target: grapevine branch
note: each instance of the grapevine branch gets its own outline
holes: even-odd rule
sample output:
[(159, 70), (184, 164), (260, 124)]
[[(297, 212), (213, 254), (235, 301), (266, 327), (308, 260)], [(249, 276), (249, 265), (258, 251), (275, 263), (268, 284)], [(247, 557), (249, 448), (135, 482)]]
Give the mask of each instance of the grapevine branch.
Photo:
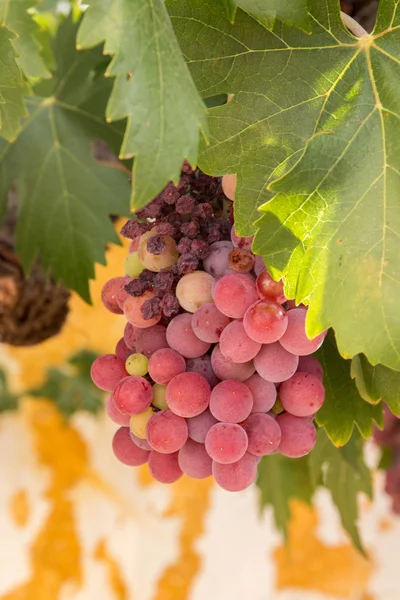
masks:
[(343, 22), (347, 29), (357, 37), (360, 38), (368, 36), (369, 34), (360, 24), (347, 14), (341, 11), (341, 17)]

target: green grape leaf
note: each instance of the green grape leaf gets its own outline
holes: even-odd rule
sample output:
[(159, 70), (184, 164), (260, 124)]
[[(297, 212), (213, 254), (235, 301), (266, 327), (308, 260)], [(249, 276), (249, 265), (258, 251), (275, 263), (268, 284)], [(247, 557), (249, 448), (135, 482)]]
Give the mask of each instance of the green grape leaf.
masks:
[(316, 420), (319, 425), (324, 428), (331, 441), (337, 446), (343, 446), (348, 443), (356, 426), (364, 438), (372, 436), (373, 424), (375, 421), (379, 426), (383, 426), (383, 408), (381, 404), (374, 406), (364, 400), (361, 396), (351, 376), (351, 362), (340, 356), (334, 338), (333, 331), (329, 333), (317, 354), (324, 370), (325, 402), (316, 415)]
[(320, 481), (330, 491), (333, 501), (339, 512), (343, 527), (348, 533), (357, 549), (365, 556), (365, 552), (359, 534), (357, 524), (358, 513), (357, 500), (358, 493), (362, 492), (372, 499), (372, 483), (370, 473), (363, 459), (363, 444), (359, 435), (353, 435), (346, 447), (339, 449), (334, 447), (322, 428), (317, 431), (317, 441), (315, 446), (308, 458), (312, 480), (315, 485)]
[(121, 159), (134, 157), (132, 186), (131, 205), (134, 210), (139, 209), (153, 199), (167, 184), (170, 180), (179, 181), (182, 163), (186, 157), (192, 165), (197, 161), (200, 131), (207, 132), (206, 109), (198, 93), (179, 49), (163, 0), (92, 0), (78, 33), (78, 47), (90, 48), (105, 40), (104, 52), (114, 56), (106, 72), (106, 76), (115, 76), (114, 88), (106, 111), (107, 121), (113, 121), (127, 117), (127, 127), (120, 153)]
[(52, 400), (60, 411), (68, 417), (79, 411), (84, 411), (96, 414), (103, 408), (103, 393), (93, 383), (90, 376), (90, 366), (97, 356), (95, 353), (88, 351), (81, 351), (68, 359), (68, 364), (61, 368), (48, 368), (45, 382), (41, 385), (26, 392), (27, 394), (36, 398), (44, 398)]
[(290, 25), (296, 26), (307, 31), (310, 31), (310, 18), (308, 12), (309, 4), (309, 0), (220, 0), (229, 18), (233, 22), (237, 6), (239, 6), (249, 14), (253, 16), (268, 27), (273, 28), (276, 18)]
[(288, 527), (291, 517), (290, 500), (296, 498), (306, 502), (310, 504), (314, 489), (310, 476), (307, 458), (291, 459), (277, 453), (273, 455), (263, 457), (258, 467), (257, 485), (260, 490), (260, 501), (262, 507), (270, 505), (273, 509), (276, 527), (283, 533), (286, 539), (288, 534)]
[(54, 75), (54, 94), (48, 98), (33, 97), (28, 99), (29, 114), (15, 143), (0, 143), (0, 211), (4, 214), (7, 207), (7, 195), (10, 188), (15, 185), (20, 211), (16, 233), (16, 247), (24, 267), (27, 272), (39, 254), (44, 267), (51, 270), (57, 280), (62, 280), (69, 288), (74, 289), (86, 300), (90, 300), (88, 280), (94, 276), (94, 261), (103, 263), (106, 242), (119, 242), (108, 214), (128, 214), (129, 183), (127, 174), (117, 169), (104, 166), (96, 162), (92, 154), (92, 144), (98, 140), (106, 141), (114, 152), (118, 151), (123, 135), (123, 124), (109, 125), (104, 121), (104, 113), (112, 83), (103, 77), (103, 69), (98, 67), (104, 60), (100, 48), (82, 52), (75, 51), (76, 26), (68, 19), (59, 28), (54, 49), (58, 69)]
[(15, 140), (20, 130), (22, 119), (28, 115), (27, 111), (25, 107), (25, 100), (27, 89), (24, 85), (24, 87), (10, 88), (1, 88), (0, 91), (4, 103), (0, 103), (0, 136), (6, 140), (11, 142)]
[(400, 417), (400, 372), (388, 368), (382, 365), (372, 366), (368, 361), (364, 355), (357, 355), (352, 359), (351, 370), (351, 374), (357, 386), (359, 392), (365, 401), (375, 404), (381, 400), (387, 404), (390, 409), (396, 416)]
[[(310, 337), (332, 326), (336, 332), (339, 350), (347, 358), (363, 352), (372, 363), (400, 369), (400, 322), (397, 318), (397, 300), (400, 290), (398, 241), (400, 228), (397, 194), (400, 160), (398, 141), (400, 134), (400, 89), (397, 83), (400, 73), (400, 4), (392, 0), (381, 0), (377, 26), (372, 35), (357, 39), (341, 24), (338, 0), (312, 0), (310, 4), (312, 35), (276, 22), (271, 32), (238, 8), (234, 24), (228, 23), (221, 5), (219, 12), (212, 0), (171, 0), (170, 7), (172, 21), (195, 82), (203, 95), (234, 93), (233, 101), (210, 110), (210, 144), (200, 152), (200, 168), (211, 174), (238, 173), (238, 183), (235, 201), (236, 226), (240, 234), (249, 235), (258, 229), (254, 244), (255, 251), (263, 256), (275, 278), (285, 275), (287, 292), (298, 301), (309, 305), (307, 330)], [(261, 205), (264, 215), (255, 224)], [(202, 39), (202, 44), (193, 44), (192, 39)]]
[(12, 411), (17, 409), (19, 405), (19, 396), (11, 393), (9, 389), (6, 375), (3, 369), (0, 368), (0, 413), (8, 411)]
[(6, 139), (13, 139), (16, 135), (20, 127), (20, 121), (26, 114), (25, 108), (23, 102), (23, 97), (26, 92), (26, 87), (24, 84), (21, 71), (16, 60), (16, 53), (11, 44), (11, 40), (15, 38), (14, 34), (3, 26), (0, 29), (0, 53), (1, 57), (0, 64), (0, 136)]
[(11, 30), (18, 36), (13, 41), (14, 47), (19, 57), (18, 61), (25, 75), (29, 78), (33, 77), (46, 78), (51, 77), (50, 71), (48, 70), (41, 54), (41, 48), (36, 36), (39, 31), (39, 27), (27, 10), (37, 5), (40, 0), (0, 0), (0, 19), (2, 24), (7, 26)]

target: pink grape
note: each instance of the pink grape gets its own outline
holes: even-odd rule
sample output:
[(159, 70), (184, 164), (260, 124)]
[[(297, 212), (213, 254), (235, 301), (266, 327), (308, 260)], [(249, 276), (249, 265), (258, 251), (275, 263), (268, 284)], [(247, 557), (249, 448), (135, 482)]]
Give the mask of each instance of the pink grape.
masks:
[(115, 389), (113, 395), (113, 400), (118, 410), (123, 413), (131, 415), (139, 414), (140, 413), (150, 406), (153, 396), (153, 392), (151, 384), (145, 379), (139, 376), (129, 376), (122, 379), (122, 380)]
[(185, 419), (175, 414), (169, 410), (161, 410), (153, 415), (147, 424), (147, 440), (153, 449), (160, 453), (169, 454), (178, 451), (185, 443), (188, 437), (188, 428)]
[(212, 475), (212, 460), (206, 451), (205, 446), (190, 439), (188, 439), (184, 446), (179, 450), (178, 457), (178, 462), (181, 469), (188, 476), (195, 479), (202, 479)]
[(293, 415), (300, 417), (312, 416), (319, 410), (324, 402), (325, 396), (325, 389), (321, 381), (316, 377), (308, 373), (296, 372), (291, 378), (281, 384), (279, 391), (279, 396), (283, 406), (286, 411)]
[(126, 361), (127, 358), (132, 354), (132, 350), (126, 345), (124, 338), (121, 338), (118, 342), (116, 346), (115, 353), (121, 360)]
[(128, 427), (121, 427), (115, 432), (112, 442), (113, 451), (117, 459), (124, 464), (131, 466), (139, 466), (145, 464), (148, 460), (150, 452), (139, 448), (131, 439)]
[(194, 417), (186, 419), (187, 421), (189, 436), (193, 441), (203, 444), (205, 443), (206, 436), (209, 430), (212, 426), (218, 422), (216, 418), (212, 415), (208, 408), (200, 414)]
[(116, 299), (117, 303), (121, 310), (121, 313), (123, 313), (123, 306), (126, 299), (130, 296), (126, 290), (125, 291), (125, 286), (132, 281), (133, 281), (134, 277), (131, 277), (126, 275), (124, 279), (124, 283), (117, 289), (116, 294)]
[(91, 367), (91, 377), (95, 385), (102, 390), (107, 391), (113, 391), (116, 386), (122, 379), (128, 375), (125, 369), (125, 361), (122, 360), (114, 354), (106, 354), (96, 358)]
[(224, 329), (230, 322), (230, 318), (220, 312), (214, 303), (205, 303), (198, 310), (194, 312), (191, 322), (192, 328), (196, 336), (202, 341), (210, 343), (215, 343), (219, 341), (221, 334)]
[(251, 250), (254, 237), (255, 236), (243, 237), (242, 237), (236, 234), (234, 226), (234, 224), (231, 229), (231, 240), (234, 247), (237, 248), (247, 250)]
[(249, 388), (242, 382), (235, 380), (224, 380), (215, 386), (211, 393), (210, 402), (210, 410), (214, 417), (220, 421), (234, 423), (239, 423), (248, 417), (251, 412), (253, 405), (253, 397)]
[(165, 484), (175, 483), (183, 474), (179, 466), (178, 457), (178, 451), (171, 454), (162, 454), (153, 450), (149, 453), (148, 463), (149, 471), (154, 479), (159, 482)]
[(153, 355), (154, 352), (162, 348), (167, 348), (168, 344), (166, 338), (166, 327), (159, 324), (143, 330), (139, 336), (136, 343), (136, 352), (143, 354), (149, 358)]
[(198, 338), (193, 331), (191, 321), (192, 323), (192, 315), (188, 313), (184, 313), (178, 315), (172, 319), (168, 325), (166, 333), (167, 341), (169, 346), (181, 354), (184, 358), (196, 358), (207, 353), (211, 344), (203, 341)]
[(136, 252), (138, 249), (140, 241), (140, 236), (137, 236), (130, 242), (128, 250), (129, 253)]
[(265, 380), (257, 374), (254, 374), (248, 379), (244, 381), (245, 385), (250, 389), (253, 397), (253, 404), (252, 413), (266, 413), (274, 406), (277, 394), (275, 385), (271, 382)]
[(284, 294), (284, 288), (283, 281), (281, 280), (277, 282), (273, 280), (267, 270), (263, 270), (258, 276), (256, 280), (256, 286), (258, 295), (260, 299), (267, 298), (279, 304), (283, 304), (287, 300)]
[(297, 368), (299, 358), (284, 349), (279, 342), (276, 342), (271, 344), (263, 345), (260, 351), (253, 361), (257, 372), (259, 375), (268, 381), (275, 383), (279, 383), (288, 379), (294, 374)]
[(288, 325), (286, 331), (279, 341), (280, 344), (289, 352), (302, 356), (311, 354), (317, 350), (322, 344), (326, 335), (326, 330), (311, 340), (306, 335), (305, 325), (307, 312), (307, 308), (295, 308), (287, 312), (288, 320)]
[(237, 175), (235, 174), (227, 174), (222, 177), (222, 190), (229, 200), (234, 201), (235, 192), (237, 184)]
[(205, 271), (214, 277), (223, 275), (229, 266), (229, 254), (234, 248), (233, 244), (228, 241), (220, 241), (212, 244), (211, 243), (209, 256), (203, 260), (203, 266)]
[(298, 371), (303, 372), (309, 373), (315, 376), (322, 381), (324, 376), (323, 368), (321, 364), (315, 356), (309, 355), (304, 356), (300, 356), (299, 358)]
[(252, 454), (258, 456), (263, 456), (272, 454), (277, 450), (281, 440), (281, 432), (278, 423), (270, 416), (264, 413), (254, 413), (249, 416), (241, 425), (247, 433), (248, 439), (248, 447), (247, 451)]
[(216, 376), (213, 370), (211, 362), (211, 357), (207, 354), (203, 355), (203, 356), (192, 359), (186, 359), (186, 372), (192, 372), (197, 373), (203, 376), (208, 382), (212, 388), (220, 381)]
[(233, 362), (238, 363), (244, 363), (253, 359), (258, 353), (261, 348), (261, 343), (255, 341), (249, 337), (244, 328), (242, 320), (235, 320), (225, 327), (221, 335), (219, 347), (224, 356)]
[(194, 417), (202, 413), (209, 406), (211, 389), (209, 384), (206, 379), (197, 373), (189, 372), (176, 375), (169, 383), (166, 392), (166, 400), (169, 407), (175, 414), (185, 418)]
[(297, 417), (288, 413), (284, 413), (275, 418), (281, 430), (281, 441), (278, 450), (283, 455), (293, 458), (301, 457), (309, 453), (316, 443), (316, 430), (311, 419), (304, 417)]
[(222, 353), (218, 343), (214, 348), (211, 357), (211, 363), (215, 374), (220, 380), (235, 379), (240, 381), (244, 381), (254, 374), (255, 368), (252, 361), (249, 361), (245, 363), (235, 363), (225, 357)]
[(246, 452), (248, 445), (248, 440), (246, 432), (241, 426), (234, 423), (218, 423), (211, 427), (206, 436), (205, 445), (206, 450), (210, 457), (217, 462), (224, 464), (230, 464), (235, 462), (242, 458)]
[(101, 299), (106, 309), (111, 312), (115, 314), (122, 314), (123, 312), (117, 301), (117, 293), (127, 282), (125, 277), (115, 277), (106, 282), (102, 289), (101, 295)]
[(245, 274), (234, 273), (225, 275), (218, 280), (215, 285), (213, 295), (214, 301), (218, 309), (224, 314), (229, 317), (238, 319), (242, 318), (249, 306), (257, 301), (257, 294), (255, 285), (251, 278)]
[(193, 313), (204, 304), (212, 302), (212, 291), (213, 277), (204, 271), (196, 270), (181, 277), (178, 282), (175, 293), (181, 307), (186, 311), (190, 313)]
[(278, 304), (270, 300), (265, 299), (258, 301), (250, 306), (247, 310), (244, 316), (243, 323), (244, 328), (248, 336), (255, 341), (264, 344), (270, 344), (279, 340), (286, 330), (288, 323), (288, 318), (284, 309)]
[(127, 322), (124, 331), (124, 340), (128, 348), (132, 350), (134, 350), (136, 346), (136, 343), (139, 337), (144, 330), (142, 329), (137, 328), (128, 323)]
[(216, 481), (219, 486), (228, 491), (235, 492), (241, 491), (249, 487), (255, 480), (257, 473), (257, 467), (259, 460), (256, 456), (246, 453), (240, 460), (232, 464), (221, 464), (215, 461), (213, 462), (212, 469), (213, 474)]
[(132, 296), (128, 296), (123, 305), (126, 319), (134, 326), (140, 328), (146, 328), (151, 327), (158, 323), (162, 315), (148, 319), (144, 319), (141, 309), (142, 305), (147, 301), (155, 297), (154, 293), (150, 291), (146, 291), (140, 296), (136, 297)]
[(148, 367), (148, 371), (151, 378), (158, 384), (166, 385), (177, 375), (184, 372), (186, 368), (186, 363), (184, 358), (177, 352), (169, 348), (161, 348), (152, 354), (149, 360)]
[(121, 426), (128, 427), (130, 422), (130, 415), (125, 414), (120, 412), (115, 405), (113, 400), (112, 395), (109, 395), (106, 400), (105, 407), (106, 407), (106, 411), (110, 419), (115, 423)]
[(147, 232), (141, 236), (138, 248), (138, 256), (142, 264), (151, 271), (156, 272), (160, 272), (162, 269), (169, 268), (177, 262), (179, 255), (175, 240), (169, 235), (162, 236), (164, 241), (164, 248), (160, 254), (153, 254), (147, 250), (147, 245), (149, 238), (157, 234), (154, 230)]
[(257, 277), (258, 276), (259, 276), (261, 272), (265, 270), (266, 269), (265, 265), (264, 260), (261, 256), (256, 255), (255, 258), (254, 271)]
[(132, 440), (138, 447), (143, 449), (144, 450), (151, 451), (152, 449), (150, 445), (147, 441), (146, 439), (142, 439), (138, 437), (130, 430), (130, 436)]

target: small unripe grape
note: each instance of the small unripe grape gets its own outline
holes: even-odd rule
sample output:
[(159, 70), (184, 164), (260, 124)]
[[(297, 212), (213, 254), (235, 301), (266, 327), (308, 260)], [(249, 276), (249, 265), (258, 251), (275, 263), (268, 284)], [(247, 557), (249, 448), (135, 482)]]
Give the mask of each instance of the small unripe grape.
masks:
[(146, 268), (154, 272), (158, 272), (173, 265), (177, 262), (179, 255), (175, 240), (170, 236), (162, 236), (166, 245), (160, 254), (153, 254), (147, 250), (147, 244), (149, 239), (155, 235), (154, 233), (148, 237), (142, 236), (145, 239), (141, 239), (138, 250), (138, 255), (141, 262)]
[(166, 410), (169, 409), (166, 399), (166, 393), (167, 385), (155, 384), (153, 386), (153, 396), (152, 405), (162, 410)]
[(236, 188), (237, 182), (237, 178), (236, 174), (229, 174), (222, 177), (222, 189), (224, 193), (230, 200), (234, 201), (235, 190)]
[(135, 277), (139, 276), (141, 272), (146, 268), (141, 262), (139, 258), (138, 252), (131, 252), (126, 258), (124, 262), (124, 267), (125, 273), (131, 277)]
[(135, 353), (130, 355), (127, 359), (125, 364), (125, 368), (129, 375), (136, 376), (145, 376), (148, 372), (148, 358), (144, 355), (139, 353)]
[(147, 424), (151, 418), (155, 413), (151, 407), (147, 407), (143, 412), (132, 416), (130, 420), (130, 429), (135, 436), (141, 439), (146, 439), (146, 432)]
[(214, 280), (211, 275), (203, 271), (194, 271), (185, 275), (179, 280), (176, 290), (176, 296), (182, 308), (188, 312), (193, 313), (205, 303), (213, 303), (213, 300), (211, 292), (212, 284)]

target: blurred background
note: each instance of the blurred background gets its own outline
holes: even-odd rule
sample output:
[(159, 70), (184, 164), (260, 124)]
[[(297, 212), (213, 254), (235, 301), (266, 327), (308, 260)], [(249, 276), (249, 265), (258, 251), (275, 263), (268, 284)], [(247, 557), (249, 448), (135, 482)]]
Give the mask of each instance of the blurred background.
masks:
[[(60, 332), (35, 346), (0, 345), (0, 535), (0, 600), (243, 600), (398, 600), (398, 553), (400, 538), (400, 519), (390, 512), (390, 500), (384, 493), (383, 474), (375, 473), (376, 496), (373, 505), (362, 499), (360, 529), (370, 559), (364, 559), (351, 545), (342, 530), (337, 513), (324, 490), (318, 492), (314, 507), (294, 502), (288, 547), (275, 529), (270, 509), (260, 512), (258, 490), (254, 487), (238, 494), (224, 492), (207, 479), (196, 482), (185, 477), (169, 487), (152, 481), (145, 466), (135, 470), (118, 463), (111, 452), (111, 440), (116, 427), (103, 412), (104, 396), (93, 387), (87, 375), (90, 362), (97, 354), (111, 351), (123, 333), (124, 317), (108, 313), (100, 304), (100, 290), (107, 279), (120, 273), (127, 250), (125, 246), (109, 246), (106, 267), (98, 266), (91, 290), (93, 307), (74, 295), (56, 294), (58, 300), (46, 309), (66, 318)], [(24, 335), (41, 337), (47, 325), (42, 320), (38, 303), (30, 298), (31, 325)], [(371, 442), (368, 462), (375, 465), (378, 455)], [(2, 315), (1, 322), (11, 336), (14, 325)], [(21, 322), (28, 315), (20, 300), (19, 315)], [(9, 298), (9, 288), (0, 287), (0, 293)]]

